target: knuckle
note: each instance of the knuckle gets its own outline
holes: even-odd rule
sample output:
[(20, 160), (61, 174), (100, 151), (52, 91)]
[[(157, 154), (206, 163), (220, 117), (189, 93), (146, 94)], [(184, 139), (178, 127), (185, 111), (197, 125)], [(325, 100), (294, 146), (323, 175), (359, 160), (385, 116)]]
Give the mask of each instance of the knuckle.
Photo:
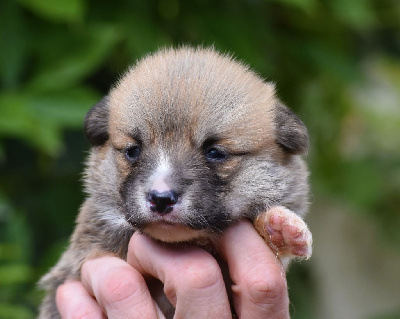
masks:
[(214, 258), (208, 258), (199, 261), (195, 264), (188, 265), (185, 269), (185, 273), (183, 277), (184, 278), (183, 283), (186, 289), (191, 290), (205, 290), (215, 286), (222, 281), (222, 275), (219, 267), (217, 263)]
[(255, 304), (269, 304), (273, 303), (277, 300), (281, 299), (284, 295), (286, 290), (286, 280), (281, 275), (277, 276), (270, 276), (267, 274), (258, 272), (257, 274), (251, 273), (245, 280), (245, 284), (248, 295), (251, 302)]
[(137, 293), (140, 289), (144, 280), (140, 275), (134, 272), (127, 268), (123, 267), (117, 267), (108, 273), (103, 280), (99, 293), (104, 301), (109, 304), (117, 304), (126, 300)]

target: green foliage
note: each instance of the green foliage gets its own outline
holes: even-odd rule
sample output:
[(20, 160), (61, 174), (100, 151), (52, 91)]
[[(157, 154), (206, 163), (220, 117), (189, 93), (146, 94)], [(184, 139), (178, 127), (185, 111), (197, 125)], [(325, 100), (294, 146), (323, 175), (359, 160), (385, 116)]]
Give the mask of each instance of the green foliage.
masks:
[(60, 22), (78, 22), (82, 20), (85, 12), (85, 1), (81, 0), (17, 0), (21, 5), (31, 10), (39, 16), (43, 18), (51, 21)]
[[(73, 221), (83, 197), (79, 180), (84, 154), (88, 147), (81, 130), (83, 119), (89, 107), (99, 99), (127, 66), (143, 55), (162, 46), (186, 44), (213, 46), (220, 50), (232, 52), (269, 80), (277, 82), (279, 96), (300, 114), (309, 128), (312, 142), (310, 157), (314, 195), (346, 203), (381, 226), (383, 238), (393, 245), (400, 245), (399, 225), (400, 155), (399, 151), (400, 101), (400, 4), (395, 0), (320, 1), (316, 0), (196, 0), (192, 1), (174, 0), (127, 1), (116, 0), (111, 3), (85, 0), (2, 0), (0, 4), (0, 297), (0, 318), (33, 318), (40, 297), (33, 284), (55, 261), (64, 247), (73, 226)], [(297, 299), (303, 306), (296, 309), (295, 318), (312, 318), (312, 305), (305, 304), (309, 298), (293, 294), (291, 298), (295, 305)], [(306, 273), (294, 273), (289, 279), (297, 292), (303, 287), (313, 288)]]

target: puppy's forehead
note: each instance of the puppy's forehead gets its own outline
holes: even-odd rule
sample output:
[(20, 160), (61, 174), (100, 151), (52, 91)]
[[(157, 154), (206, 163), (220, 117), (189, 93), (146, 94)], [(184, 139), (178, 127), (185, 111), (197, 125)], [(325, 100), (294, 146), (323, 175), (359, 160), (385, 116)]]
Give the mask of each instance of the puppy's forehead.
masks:
[(110, 132), (111, 136), (123, 133), (134, 135), (136, 131), (150, 139), (159, 136), (173, 135), (177, 138), (188, 135), (195, 143), (201, 144), (205, 139), (217, 137), (224, 139), (230, 139), (234, 136), (237, 143), (258, 144), (267, 139), (273, 139), (274, 125), (274, 108), (276, 101), (274, 94), (274, 86), (265, 82), (245, 66), (233, 60), (227, 56), (223, 56), (212, 50), (206, 49), (188, 49), (184, 48), (177, 50), (166, 50), (145, 58), (127, 72), (112, 90), (110, 94)]

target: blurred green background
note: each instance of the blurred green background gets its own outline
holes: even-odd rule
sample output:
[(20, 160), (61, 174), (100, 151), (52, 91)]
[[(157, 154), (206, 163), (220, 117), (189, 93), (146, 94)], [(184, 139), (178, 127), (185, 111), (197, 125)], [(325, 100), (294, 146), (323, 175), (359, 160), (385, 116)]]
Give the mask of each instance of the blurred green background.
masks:
[(246, 62), (268, 80), (276, 82), (280, 98), (298, 113), (309, 128), (312, 146), (308, 158), (313, 192), (311, 213), (307, 218), (314, 236), (314, 255), (310, 261), (294, 264), (288, 274), (292, 318), (316, 318), (377, 319), (400, 318), (400, 21), (400, 2), (396, 0), (242, 0), (238, 1), (206, 0), (91, 1), (87, 0), (0, 0), (0, 319), (34, 318), (41, 295), (34, 284), (55, 262), (66, 245), (79, 207), (83, 200), (81, 173), (88, 146), (82, 131), (83, 116), (128, 66), (145, 54), (163, 46), (186, 44), (214, 45), (218, 50), (232, 52), (237, 58)]

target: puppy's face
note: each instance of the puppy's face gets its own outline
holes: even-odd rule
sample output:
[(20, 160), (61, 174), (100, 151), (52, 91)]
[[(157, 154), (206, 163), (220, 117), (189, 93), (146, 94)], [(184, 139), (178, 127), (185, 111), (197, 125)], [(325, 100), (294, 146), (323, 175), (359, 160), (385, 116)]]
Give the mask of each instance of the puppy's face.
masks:
[(293, 159), (306, 150), (308, 145), (307, 131), (301, 121), (275, 98), (273, 85), (266, 83), (242, 65), (211, 50), (186, 49), (168, 50), (147, 57), (126, 73), (109, 94), (88, 113), (85, 125), (86, 133), (93, 147), (87, 170), (86, 184), (89, 193), (98, 204), (98, 218), (103, 218), (112, 225), (121, 227), (127, 223), (157, 239), (173, 242), (186, 241), (222, 231), (233, 222), (243, 217), (253, 217), (258, 211), (275, 204), (280, 204), (289, 196), (294, 206), (296, 201), (304, 199), (306, 173), (301, 161)]

